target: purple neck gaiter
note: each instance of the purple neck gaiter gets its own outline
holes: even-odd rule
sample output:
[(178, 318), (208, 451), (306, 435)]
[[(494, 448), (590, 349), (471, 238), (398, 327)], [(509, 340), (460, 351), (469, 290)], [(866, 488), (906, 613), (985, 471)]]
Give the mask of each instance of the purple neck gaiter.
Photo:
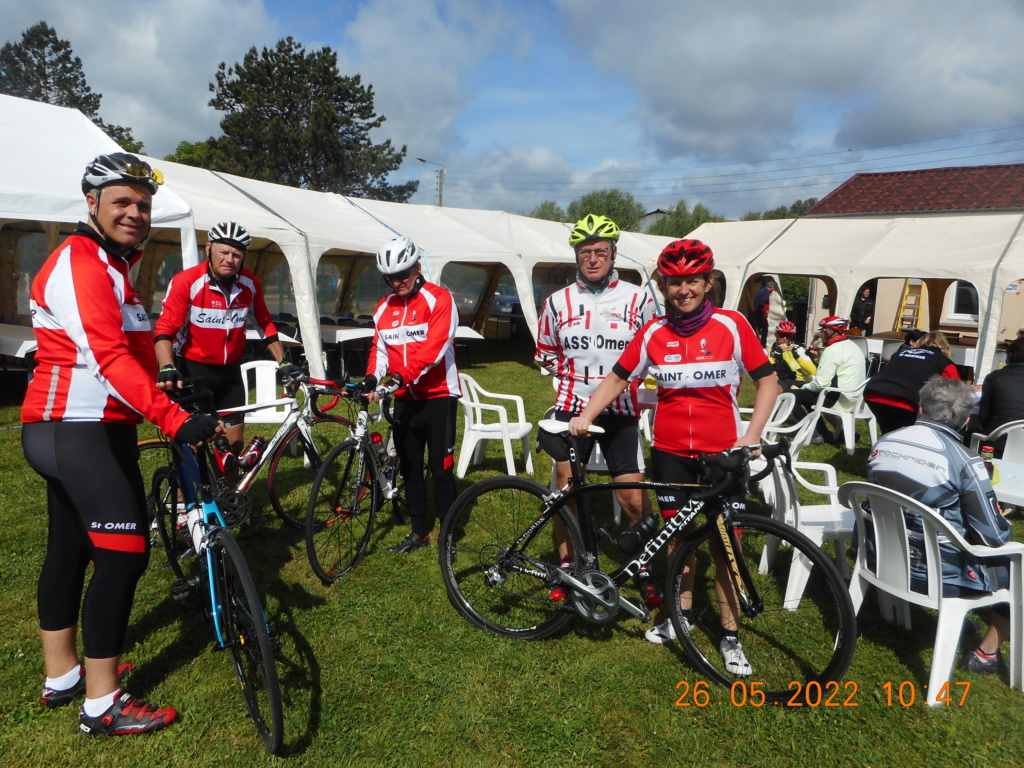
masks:
[(715, 307), (713, 302), (706, 298), (699, 309), (688, 315), (683, 315), (670, 306), (667, 319), (673, 330), (680, 336), (688, 337), (699, 331), (706, 323), (714, 313)]

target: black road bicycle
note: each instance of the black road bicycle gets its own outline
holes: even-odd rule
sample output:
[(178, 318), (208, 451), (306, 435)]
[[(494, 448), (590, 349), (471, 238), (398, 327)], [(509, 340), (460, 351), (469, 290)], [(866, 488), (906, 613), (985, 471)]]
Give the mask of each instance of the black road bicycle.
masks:
[[(587, 484), (567, 423), (544, 420), (539, 427), (562, 437), (569, 448), (573, 480), (564, 488), (553, 491), (529, 478), (501, 475), (477, 483), (462, 493), (446, 516), (440, 532), (439, 560), (449, 599), (461, 615), (484, 630), (507, 637), (541, 639), (557, 633), (577, 615), (594, 624), (607, 624), (622, 612), (648, 623), (651, 615), (641, 601), (624, 597), (621, 590), (675, 535), (681, 535), (668, 569), (665, 606), (679, 642), (705, 678), (728, 686), (738, 680), (757, 682), (769, 701), (780, 701), (792, 696), (792, 684), (838, 682), (852, 661), (857, 635), (855, 614), (842, 576), (824, 552), (796, 529), (768, 517), (726, 510), (722, 494), (739, 479), (749, 481), (749, 448), (705, 458), (706, 466), (718, 465), (722, 479), (714, 485), (685, 486), (651, 482)], [(612, 539), (605, 529), (595, 529), (588, 504), (588, 495), (623, 488), (674, 494), (682, 488), (696, 489), (689, 504), (659, 527), (657, 516), (646, 517), (647, 532), (631, 530), (618, 540), (630, 559), (606, 573), (602, 568), (598, 537)], [(742, 678), (728, 671), (719, 649), (725, 610), (739, 616), (739, 636), (754, 673)], [(815, 577), (800, 596), (786, 595), (789, 571), (793, 558), (804, 558), (813, 566)], [(572, 560), (571, 567), (561, 565), (554, 520), (563, 524)], [(768, 465), (760, 476), (767, 476), (780, 454), (788, 459), (784, 445), (762, 447)], [(683, 609), (689, 604), (694, 624), (684, 621)], [(728, 576), (716, 580), (718, 560)], [(703, 511), (707, 521), (697, 527), (696, 518)], [(575, 502), (579, 517), (570, 511), (568, 502)]]
[[(281, 748), (283, 733), (283, 709), (274, 655), (275, 646), (259, 592), (240, 548), (229, 530), (212, 489), (213, 481), (206, 450), (195, 451), (187, 444), (170, 441), (173, 463), (155, 475), (156, 525), (170, 564), (177, 577), (172, 587), (172, 594), (179, 600), (196, 599), (213, 627), (215, 649), (229, 651), (247, 709), (267, 750), (274, 754)], [(209, 393), (193, 393), (177, 399), (182, 403), (209, 398)], [(191, 556), (182, 558), (186, 548)]]

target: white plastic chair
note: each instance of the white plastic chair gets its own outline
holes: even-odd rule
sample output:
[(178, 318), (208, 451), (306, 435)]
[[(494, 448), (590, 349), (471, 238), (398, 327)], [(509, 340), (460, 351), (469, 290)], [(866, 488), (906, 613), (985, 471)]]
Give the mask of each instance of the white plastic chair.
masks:
[(241, 372), (245, 390), (245, 405), (253, 405), (259, 403), (268, 403), (268, 407), (249, 412), (244, 415), (245, 424), (260, 423), (280, 424), (286, 419), (290, 411), (289, 404), (278, 405), (277, 376), (278, 364), (271, 360), (254, 360), (241, 365)]
[[(867, 420), (871, 443), (872, 445), (878, 440), (878, 429), (876, 419), (863, 398), (864, 383), (857, 390), (847, 391), (831, 387), (826, 387), (821, 390), (814, 408), (813, 412), (821, 416), (828, 414), (839, 418), (843, 429), (843, 434), (847, 455), (853, 455), (856, 437), (856, 420)], [(833, 406), (824, 406), (824, 400), (827, 394), (834, 392), (840, 393), (840, 397)]]
[[(854, 512), (838, 500), (838, 484), (835, 468), (829, 464), (805, 462), (794, 463), (792, 477), (781, 463), (777, 462), (769, 477), (774, 487), (773, 517), (794, 527), (822, 548), (825, 542), (834, 542), (834, 558), (841, 575), (845, 578), (848, 573), (846, 556), (847, 544), (853, 538)], [(797, 609), (810, 575), (812, 564), (803, 556), (795, 555), (790, 567), (790, 576), (785, 597), (785, 606), (791, 610)], [(811, 492), (827, 497), (826, 503), (806, 505), (800, 503), (794, 478)], [(767, 573), (778, 546), (776, 540), (763, 550), (760, 568), (761, 573)], [(824, 473), (825, 485), (813, 484), (799, 473), (799, 469)]]
[(1005, 461), (1024, 464), (1024, 420), (1015, 420), (1004, 424), (986, 435), (979, 433), (971, 433), (970, 451), (977, 455), (982, 444), (990, 444), (1006, 435), (1006, 443), (1001, 458)]
[[(857, 522), (858, 554), (850, 585), (850, 593), (855, 611), (859, 611), (868, 585), (896, 599), (907, 612), (909, 603), (937, 610), (939, 614), (926, 703), (933, 706), (942, 704), (936, 699), (951, 673), (965, 617), (968, 612), (999, 603), (1008, 603), (1010, 607), (1010, 682), (1013, 687), (1022, 687), (1022, 640), (1024, 636), (1024, 613), (1021, 604), (1024, 595), (1024, 544), (1011, 542), (1000, 547), (983, 547), (971, 545), (944, 519), (932, 509), (909, 497), (881, 486), (863, 482), (848, 482), (839, 489), (839, 500), (854, 510)], [(1006, 557), (1010, 562), (1010, 588), (971, 597), (942, 597), (942, 573), (939, 537), (975, 558)], [(911, 569), (906, 514), (915, 514), (921, 519), (927, 571), (927, 594), (910, 590)], [(874, 571), (868, 567), (867, 526), (873, 525), (876, 566)], [(867, 513), (861, 505), (866, 499), (871, 511)]]
[[(527, 474), (533, 474), (533, 465), (530, 444), (530, 434), (533, 426), (531, 422), (526, 421), (523, 400), (520, 396), (494, 393), (485, 390), (468, 374), (459, 374), (463, 395), (459, 401), (465, 411), (464, 430), (456, 476), (463, 478), (471, 462), (478, 464), (483, 462), (487, 441), (501, 439), (503, 446), (509, 475), (516, 474), (511, 442), (514, 438), (522, 443)], [(509, 421), (506, 406), (485, 402), (484, 398), (491, 400), (503, 400), (515, 402), (516, 407), (516, 421)], [(485, 421), (487, 413), (497, 417), (497, 421)]]

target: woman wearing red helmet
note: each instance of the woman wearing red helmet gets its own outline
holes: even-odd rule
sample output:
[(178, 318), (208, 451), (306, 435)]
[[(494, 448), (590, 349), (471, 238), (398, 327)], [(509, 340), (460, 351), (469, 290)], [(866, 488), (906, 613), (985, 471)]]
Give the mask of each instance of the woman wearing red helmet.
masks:
[[(595, 392), (581, 415), (570, 421), (570, 432), (584, 435), (603, 408), (633, 380), (646, 372), (657, 380), (658, 407), (655, 412), (652, 475), (656, 482), (697, 483), (699, 453), (719, 453), (734, 447), (759, 445), (762, 432), (779, 392), (776, 376), (749, 322), (737, 311), (716, 309), (711, 295), (714, 261), (711, 249), (698, 240), (688, 239), (671, 242), (658, 258), (658, 285), (666, 300), (668, 314), (646, 324), (628, 345), (613, 370)], [(723, 561), (719, 563), (722, 637), (719, 645), (729, 671), (742, 677), (753, 673), (738, 638), (739, 618), (736, 601), (727, 599), (731, 587)], [(754, 411), (748, 424), (741, 423), (736, 395), (745, 369), (756, 387)], [(649, 641), (664, 645), (675, 638), (670, 619), (646, 632)], [(663, 517), (671, 517), (688, 502), (684, 494), (658, 499)], [(736, 487), (726, 501), (742, 512), (747, 489)], [(689, 606), (683, 605), (683, 619), (693, 624)], [(669, 543), (670, 556), (677, 542)]]
[(788, 320), (783, 320), (777, 325), (775, 332), (776, 338), (774, 343), (766, 350), (769, 360), (777, 374), (780, 385), (785, 392), (796, 388), (815, 374), (817, 368), (805, 349), (793, 340), (796, 329), (795, 324)]

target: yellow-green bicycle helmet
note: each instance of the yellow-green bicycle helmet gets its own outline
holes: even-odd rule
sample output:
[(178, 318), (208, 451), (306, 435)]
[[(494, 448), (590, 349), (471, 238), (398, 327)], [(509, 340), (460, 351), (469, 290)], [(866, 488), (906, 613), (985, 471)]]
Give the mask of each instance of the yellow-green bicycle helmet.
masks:
[(616, 241), (620, 238), (620, 230), (617, 224), (603, 215), (589, 214), (576, 223), (570, 233), (569, 242), (571, 246), (575, 248), (588, 240), (605, 239)]

